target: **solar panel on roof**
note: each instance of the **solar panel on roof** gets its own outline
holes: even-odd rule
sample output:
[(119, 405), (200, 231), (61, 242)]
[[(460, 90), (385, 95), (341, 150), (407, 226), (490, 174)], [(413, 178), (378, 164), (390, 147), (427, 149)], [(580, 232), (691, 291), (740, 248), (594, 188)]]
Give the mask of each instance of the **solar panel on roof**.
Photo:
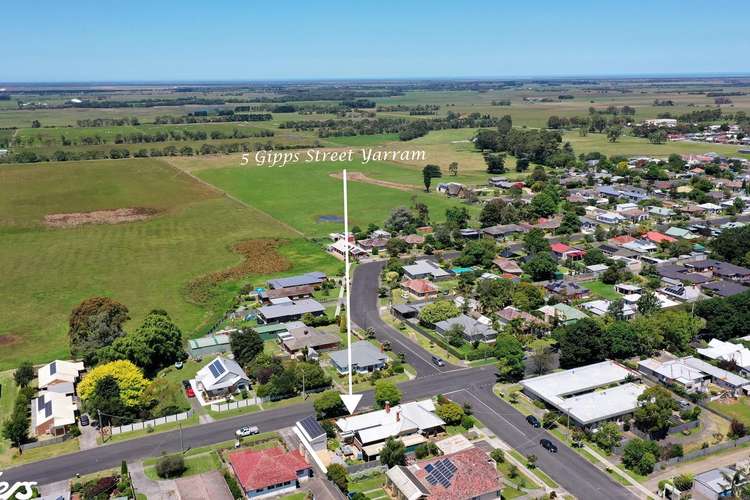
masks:
[(430, 475), (426, 477), (427, 480), (430, 484), (435, 485), (438, 483), (437, 479), (436, 479), (431, 475)]
[(54, 360), (50, 365), (50, 370), (49, 368), (50, 374), (50, 375), (54, 375), (56, 372), (56, 363)]
[(433, 471), (434, 468), (432, 464), (429, 464), (425, 466), (425, 470), (429, 473)]
[(216, 360), (210, 364), (209, 368), (214, 377), (218, 377), (225, 372), (225, 369), (223, 365), (217, 360)]
[(309, 416), (299, 422), (303, 428), (311, 438), (315, 438), (324, 434), (325, 434), (325, 430), (322, 427), (317, 421), (314, 416)]

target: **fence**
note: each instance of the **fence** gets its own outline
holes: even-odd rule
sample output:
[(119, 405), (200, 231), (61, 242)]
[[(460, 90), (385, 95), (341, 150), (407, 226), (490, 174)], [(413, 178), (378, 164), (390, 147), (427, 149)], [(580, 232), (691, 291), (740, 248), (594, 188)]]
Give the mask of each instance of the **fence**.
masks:
[(723, 450), (737, 447), (745, 443), (750, 442), (750, 436), (746, 436), (736, 440), (721, 443), (688, 453), (681, 457), (675, 457), (667, 460), (661, 461), (656, 464), (656, 468), (664, 468), (681, 462), (690, 460), (717, 452)]
[(156, 427), (168, 423), (172, 423), (186, 420), (193, 415), (193, 410), (188, 410), (190, 411), (149, 420), (137, 422), (115, 427), (116, 426), (111, 427), (111, 434), (116, 435), (129, 432), (147, 429), (149, 427)]
[(223, 412), (236, 409), (243, 408), (254, 405), (269, 401), (269, 398), (259, 398), (255, 397), (236, 401), (221, 403), (215, 403), (210, 405), (210, 409), (215, 412)]
[(65, 435), (39, 441), (29, 442), (31, 443), (22, 444), (20, 447), (22, 451), (46, 446), (61, 443), (73, 437), (69, 434), (65, 434)]

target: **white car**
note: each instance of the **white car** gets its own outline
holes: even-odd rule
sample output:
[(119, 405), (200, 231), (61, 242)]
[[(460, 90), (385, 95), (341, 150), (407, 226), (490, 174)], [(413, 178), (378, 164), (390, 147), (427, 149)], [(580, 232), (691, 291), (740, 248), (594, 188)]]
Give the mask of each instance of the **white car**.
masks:
[(259, 430), (257, 426), (246, 426), (240, 428), (236, 430), (235, 434), (239, 437), (244, 437), (252, 435), (259, 434)]

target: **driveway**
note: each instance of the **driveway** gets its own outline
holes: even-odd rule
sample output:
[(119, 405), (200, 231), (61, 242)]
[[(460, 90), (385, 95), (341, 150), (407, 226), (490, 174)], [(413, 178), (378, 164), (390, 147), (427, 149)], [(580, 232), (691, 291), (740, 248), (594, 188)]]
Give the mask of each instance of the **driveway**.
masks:
[(91, 425), (86, 426), (79, 426), (81, 433), (79, 440), (79, 446), (81, 450), (87, 450), (98, 446), (97, 439), (99, 432)]
[(150, 479), (145, 475), (142, 461), (136, 462), (128, 463), (128, 468), (136, 493), (142, 493), (150, 500), (179, 500), (180, 497), (175, 480), (169, 480), (155, 481)]

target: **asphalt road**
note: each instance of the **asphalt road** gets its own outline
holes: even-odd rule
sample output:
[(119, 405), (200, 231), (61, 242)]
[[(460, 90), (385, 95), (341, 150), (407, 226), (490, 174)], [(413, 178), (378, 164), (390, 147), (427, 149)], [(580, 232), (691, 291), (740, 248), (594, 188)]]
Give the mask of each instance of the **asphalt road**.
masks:
[(394, 351), (405, 354), (407, 363), (413, 366), (417, 371), (419, 377), (425, 376), (456, 369), (453, 365), (447, 364), (443, 367), (437, 367), (431, 360), (432, 354), (418, 345), (410, 341), (393, 328), (388, 325), (381, 319), (378, 306), (378, 286), (380, 273), (385, 265), (384, 260), (360, 264), (355, 270), (352, 282), (351, 307), (351, 317), (353, 322), (362, 329), (373, 328), (377, 339), (382, 342), (389, 341)]
[[(352, 320), (362, 328), (374, 328), (377, 339), (390, 341), (395, 351), (405, 353), (407, 362), (418, 370), (418, 378), (399, 385), (405, 401), (445, 394), (453, 399), (471, 403), (476, 416), (501, 439), (525, 455), (532, 453), (537, 456), (539, 466), (570, 493), (581, 499), (608, 498), (615, 499), (632, 498), (633, 494), (545, 432), (527, 425), (523, 415), (493, 394), (492, 387), (495, 381), (495, 367), (459, 368), (451, 365), (439, 368), (432, 363), (430, 353), (407, 339), (380, 319), (377, 296), (378, 278), (383, 262), (361, 264), (355, 271), (352, 289)], [(291, 426), (298, 420), (314, 412), (311, 403), (302, 403), (285, 407), (230, 418), (186, 428), (182, 432), (172, 431), (107, 445), (9, 469), (3, 472), (2, 481), (36, 481), (43, 484), (70, 478), (77, 473), (86, 474), (119, 465), (122, 460), (130, 461), (184, 449), (198, 447), (233, 439), (235, 429), (244, 425), (257, 425), (263, 433)], [(543, 436), (558, 444), (559, 454), (549, 454), (538, 443)], [(359, 406), (360, 410), (373, 405), (373, 392), (368, 390)]]

